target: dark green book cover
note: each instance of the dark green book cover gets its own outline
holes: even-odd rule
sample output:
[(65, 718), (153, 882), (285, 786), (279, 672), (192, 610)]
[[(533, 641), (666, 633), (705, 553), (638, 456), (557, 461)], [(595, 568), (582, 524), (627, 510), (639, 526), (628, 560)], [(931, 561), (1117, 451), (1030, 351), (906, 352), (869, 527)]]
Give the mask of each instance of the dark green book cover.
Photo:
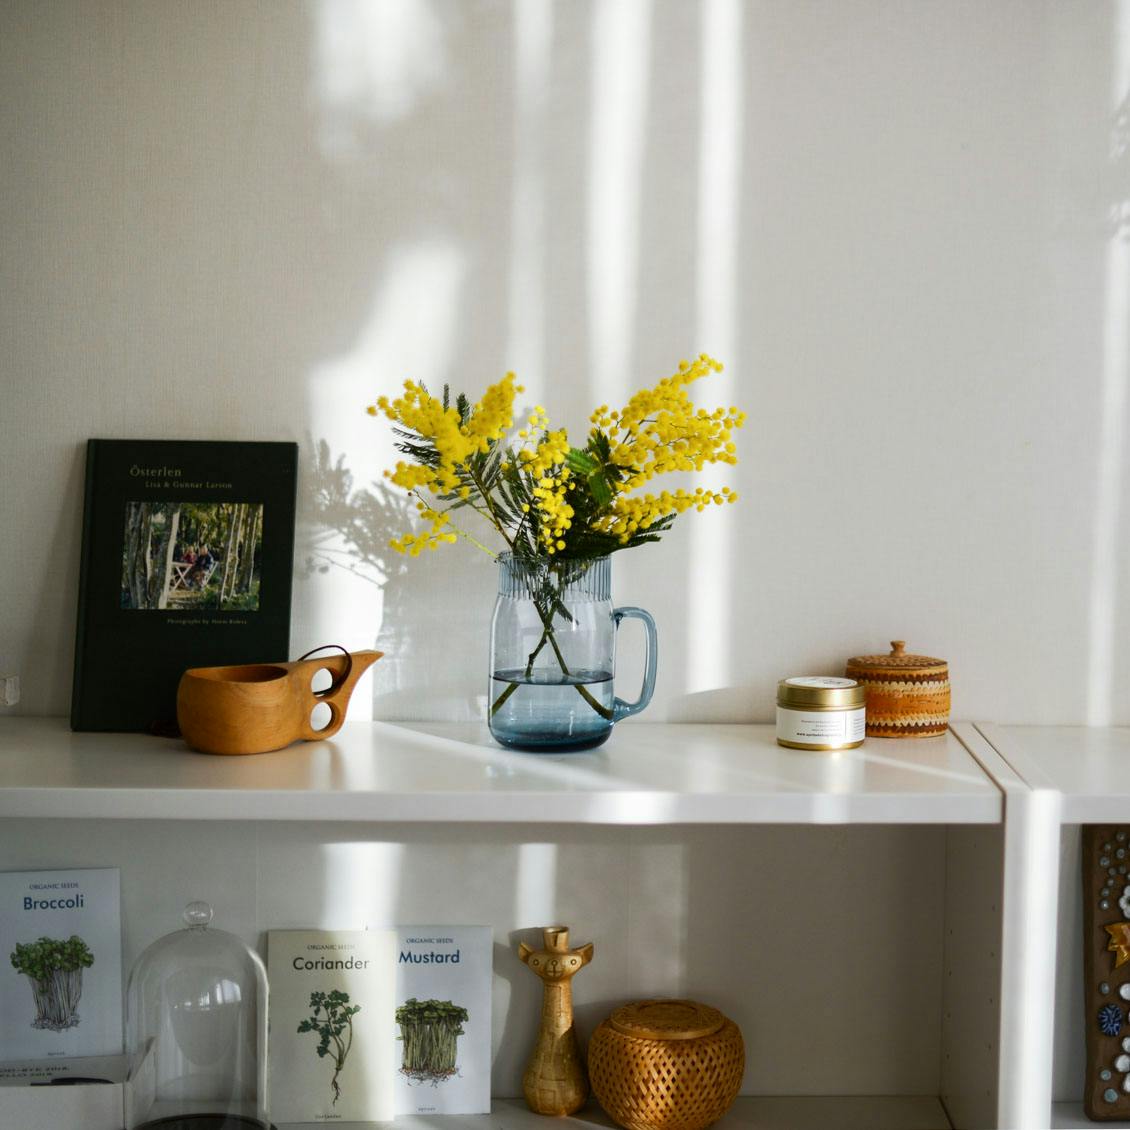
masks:
[(169, 732), (176, 722), (175, 695), (180, 676), (189, 667), (288, 660), (297, 474), (296, 443), (88, 440), (82, 551), (71, 722), (73, 730)]

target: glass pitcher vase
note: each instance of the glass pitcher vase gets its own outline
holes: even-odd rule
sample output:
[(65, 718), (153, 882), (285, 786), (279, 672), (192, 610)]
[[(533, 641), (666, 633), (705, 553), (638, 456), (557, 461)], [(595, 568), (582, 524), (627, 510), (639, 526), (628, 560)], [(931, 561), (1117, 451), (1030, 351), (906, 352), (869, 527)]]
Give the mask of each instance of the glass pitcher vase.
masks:
[[(657, 635), (654, 620), (646, 610), (632, 607), (613, 608), (611, 600), (611, 561), (608, 556), (589, 561), (544, 560), (525, 562), (503, 553), (499, 558), (499, 589), (492, 622), (488, 724), (493, 737), (504, 746), (528, 751), (555, 752), (592, 748), (606, 741), (615, 722), (645, 709), (652, 696), (656, 677)], [(642, 620), (646, 634), (646, 658), (642, 689), (637, 701), (629, 703), (613, 695), (617, 627), (628, 617)]]

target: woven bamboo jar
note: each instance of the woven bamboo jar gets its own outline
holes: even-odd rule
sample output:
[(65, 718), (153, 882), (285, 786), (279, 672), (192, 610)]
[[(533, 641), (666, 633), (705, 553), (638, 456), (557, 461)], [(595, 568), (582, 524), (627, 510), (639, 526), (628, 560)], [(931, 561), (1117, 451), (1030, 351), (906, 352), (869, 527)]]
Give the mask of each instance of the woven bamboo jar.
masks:
[(589, 1044), (588, 1069), (593, 1092), (610, 1118), (627, 1130), (702, 1130), (720, 1118), (730, 1107), (739, 1090), (745, 1067), (744, 1045), (739, 1028), (716, 1009), (690, 1000), (649, 1000), (622, 1006), (598, 1027)]
[(928, 737), (944, 734), (948, 724), (951, 702), (951, 691), (946, 660), (906, 653), (904, 641), (894, 640), (890, 654), (853, 657), (847, 661), (845, 675), (863, 684), (866, 690), (866, 734), (873, 737), (907, 738)]

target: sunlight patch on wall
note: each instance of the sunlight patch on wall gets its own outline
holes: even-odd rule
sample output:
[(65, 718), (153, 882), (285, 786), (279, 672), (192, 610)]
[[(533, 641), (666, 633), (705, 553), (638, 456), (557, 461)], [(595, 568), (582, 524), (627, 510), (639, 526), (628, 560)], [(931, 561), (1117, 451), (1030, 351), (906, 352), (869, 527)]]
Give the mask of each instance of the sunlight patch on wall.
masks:
[(346, 156), (363, 151), (366, 124), (374, 122), (388, 124), (404, 119), (424, 96), (443, 81), (448, 65), (443, 26), (429, 0), (319, 0), (316, 9), (316, 50), (315, 91), (321, 113), (319, 136), (323, 153), (328, 156)]
[(644, 155), (647, 135), (648, 80), (652, 15), (651, 0), (619, 0), (593, 4), (592, 51), (592, 98), (588, 216), (588, 290), (592, 356), (590, 381), (598, 399), (615, 407), (627, 401), (632, 385), (632, 347), (638, 304), (639, 248)]
[(324, 879), (322, 924), (325, 928), (348, 929), (369, 929), (396, 925), (399, 921), (398, 905), (400, 878), (404, 860), (404, 845), (395, 843), (356, 842), (327, 844), (322, 847), (324, 859)]
[(551, 843), (524, 843), (519, 846), (515, 895), (514, 920), (516, 926), (523, 929), (550, 925), (555, 923), (557, 896), (557, 869), (558, 847)]
[[(1089, 643), (1086, 724), (1108, 726), (1113, 721), (1114, 659), (1119, 604), (1118, 575), (1120, 566), (1119, 545), (1124, 502), (1122, 473), (1126, 452), (1126, 422), (1130, 357), (1130, 243), (1115, 228), (1110, 237), (1106, 253), (1103, 357), (1092, 573), (1089, 618)], [(1112, 63), (1111, 114), (1115, 115), (1130, 94), (1130, 0), (1119, 0), (1115, 11), (1116, 30)]]
[[(370, 488), (397, 459), (390, 427), (364, 412), (379, 394), (396, 394), (404, 379), (423, 380), (431, 389), (441, 388), (451, 371), (466, 268), (465, 257), (453, 244), (435, 241), (390, 250), (370, 308), (353, 346), (344, 354), (316, 366), (308, 379), (306, 417), (312, 440), (327, 443), (331, 459), (342, 455), (356, 488)], [(322, 529), (309, 532), (316, 539), (315, 561), (329, 570), (312, 576), (296, 607), (295, 639), (321, 641), (329, 638), (350, 648), (373, 646), (381, 627), (383, 606), (380, 584), (385, 579), (374, 569), (373, 560), (384, 553), (388, 538), (403, 530), (371, 529), (369, 553)], [(349, 716), (354, 719), (370, 718), (371, 702), (354, 699)]]
[[(699, 348), (722, 360), (727, 368), (709, 379), (710, 403), (729, 406), (735, 393), (731, 369), (738, 355), (737, 282), (742, 164), (742, 0), (702, 0), (700, 139), (698, 189), (697, 324)], [(733, 673), (730, 668), (730, 637), (734, 590), (730, 513), (713, 511), (703, 514), (691, 544), (689, 600), (687, 606), (687, 692), (691, 693), (728, 686)], [(712, 487), (734, 484), (732, 468), (714, 468), (710, 476)]]
[(536, 396), (544, 387), (545, 345), (545, 224), (544, 142), (546, 127), (547, 76), (552, 68), (553, 12), (551, 0), (514, 0), (515, 123), (509, 322), (506, 362), (517, 371), (526, 389)]

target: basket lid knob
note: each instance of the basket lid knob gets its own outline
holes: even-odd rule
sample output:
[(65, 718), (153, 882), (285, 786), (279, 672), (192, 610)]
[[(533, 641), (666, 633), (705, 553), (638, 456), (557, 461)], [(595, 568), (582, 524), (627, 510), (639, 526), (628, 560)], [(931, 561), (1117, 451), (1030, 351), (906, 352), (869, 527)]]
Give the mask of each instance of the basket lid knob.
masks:
[(659, 999), (631, 1003), (615, 1010), (610, 1017), (611, 1026), (621, 1034), (643, 1039), (668, 1040), (684, 1040), (701, 1038), (717, 1032), (725, 1022), (723, 1014), (713, 1007), (689, 1000)]
[(900, 674), (913, 673), (920, 676), (928, 674), (943, 678), (948, 677), (948, 665), (946, 660), (907, 652), (905, 640), (891, 640), (891, 650), (887, 653), (875, 654), (852, 657), (846, 662), (846, 674), (848, 678), (865, 679)]

